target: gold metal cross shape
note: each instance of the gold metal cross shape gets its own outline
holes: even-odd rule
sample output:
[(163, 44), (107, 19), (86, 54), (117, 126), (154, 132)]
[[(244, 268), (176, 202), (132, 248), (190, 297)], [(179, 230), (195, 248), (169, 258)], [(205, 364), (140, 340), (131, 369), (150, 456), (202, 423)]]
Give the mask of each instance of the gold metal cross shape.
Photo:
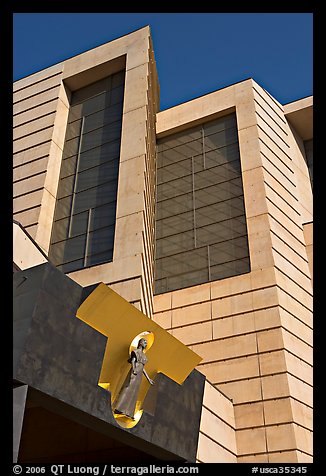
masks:
[[(155, 379), (156, 374), (160, 372), (181, 385), (190, 373), (202, 359), (202, 358), (115, 292), (104, 284), (100, 283), (81, 305), (76, 312), (77, 317), (104, 335), (108, 338), (98, 384), (111, 392), (111, 401), (113, 402), (130, 368), (128, 361), (130, 348), (135, 339), (147, 333), (149, 342), (147, 353), (148, 361), (146, 369), (150, 378)], [(138, 407), (140, 408), (150, 385), (144, 377), (138, 395)]]

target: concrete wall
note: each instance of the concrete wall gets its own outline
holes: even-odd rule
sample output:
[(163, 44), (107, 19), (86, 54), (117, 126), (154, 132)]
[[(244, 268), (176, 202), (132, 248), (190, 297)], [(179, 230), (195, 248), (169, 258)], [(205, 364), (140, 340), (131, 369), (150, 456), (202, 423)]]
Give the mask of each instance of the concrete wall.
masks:
[[(13, 122), (14, 128), (13, 163), (14, 169), (13, 174), (14, 182), (13, 189), (14, 197), (13, 204), (14, 218), (22, 224), (46, 253), (49, 245), (49, 233), (52, 223), (47, 221), (48, 209), (52, 210), (54, 206), (65, 131), (64, 128), (68, 113), (68, 99), (62, 84), (62, 76), (63, 64), (60, 63), (16, 82), (14, 86)], [(48, 217), (51, 219), (51, 212)]]
[(201, 356), (203, 360), (198, 367), (213, 385), (233, 400), (234, 408), (238, 462), (301, 462), (312, 461), (312, 289), (311, 274), (303, 225), (312, 215), (312, 195), (308, 185), (309, 178), (298, 136), (285, 118), (282, 106), (254, 81), (250, 79), (159, 113), (157, 117), (157, 136), (161, 137), (236, 109), (251, 266), (250, 273), (160, 295), (154, 297), (155, 320)]
[(149, 316), (152, 316), (152, 290), (154, 255), (155, 129), (155, 117), (159, 102), (159, 90), (154, 56), (148, 26), (130, 34), (79, 55), (18, 81), (14, 85), (14, 218), (21, 222), (45, 253), (48, 253), (68, 114), (69, 110), (69, 99), (71, 92), (122, 69), (126, 69), (125, 95), (124, 100), (115, 238), (113, 262), (70, 273), (70, 277), (83, 286), (103, 281)]
[[(303, 135), (298, 116), (305, 116), (299, 105), (283, 107), (252, 79), (247, 80), (158, 113), (159, 90), (149, 27), (137, 31), (27, 77), (14, 83), (14, 216), (28, 231), (43, 251), (48, 253), (71, 92), (122, 69), (126, 69), (115, 243), (113, 262), (70, 273), (70, 277), (83, 286), (103, 281), (204, 358), (198, 368), (211, 383), (206, 383), (197, 460), (204, 462), (214, 461), (265, 462), (310, 462), (312, 453), (312, 196), (307, 167), (304, 158)], [(155, 151), (156, 136), (161, 137), (232, 112), (236, 111), (251, 265), (250, 273), (152, 297), (154, 271)]]
[(306, 247), (306, 251), (308, 259), (311, 278), (312, 282), (313, 280), (313, 225), (312, 221), (307, 223), (303, 224), (303, 228)]
[(38, 265), (47, 262), (47, 258), (35, 244), (29, 235), (17, 223), (13, 223), (13, 263), (17, 266), (19, 270), (27, 269)]
[(205, 384), (199, 436), (197, 454), (197, 463), (214, 463), (218, 462), (233, 463), (237, 463), (237, 454), (235, 430), (235, 425), (234, 410), (232, 402), (214, 386), (206, 380)]

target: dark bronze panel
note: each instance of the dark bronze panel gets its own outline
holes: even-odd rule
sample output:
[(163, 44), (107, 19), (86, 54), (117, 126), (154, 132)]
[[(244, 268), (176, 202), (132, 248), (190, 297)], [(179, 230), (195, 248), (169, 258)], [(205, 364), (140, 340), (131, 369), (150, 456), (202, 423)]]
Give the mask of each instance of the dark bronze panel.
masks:
[(203, 392), (205, 377), (195, 369), (181, 386), (164, 375), (159, 374), (144, 403), (144, 413), (138, 424), (130, 429), (121, 428), (112, 415), (110, 404), (110, 393), (97, 385), (107, 340), (104, 336), (74, 316), (79, 306), (96, 285), (83, 288), (50, 264), (46, 263), (14, 274), (14, 379), (29, 386), (29, 392), (38, 396), (38, 405), (78, 422), (93, 430), (129, 445), (162, 460), (194, 462), (196, 456)]

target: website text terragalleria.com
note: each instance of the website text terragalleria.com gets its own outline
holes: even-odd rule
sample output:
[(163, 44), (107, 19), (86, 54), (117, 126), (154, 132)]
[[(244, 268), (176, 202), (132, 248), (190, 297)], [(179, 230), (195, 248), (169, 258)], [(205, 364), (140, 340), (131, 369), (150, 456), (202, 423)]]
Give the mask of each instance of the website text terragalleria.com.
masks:
[(64, 466), (66, 474), (72, 474), (76, 473), (83, 474), (92, 474), (95, 476), (109, 474), (136, 474), (137, 476), (141, 476), (144, 474), (198, 474), (199, 472), (198, 467), (190, 466), (178, 466), (176, 467), (168, 465), (164, 466), (158, 466), (154, 464), (151, 464), (147, 466), (127, 466), (105, 465), (101, 468), (95, 466), (89, 467), (86, 466), (82, 467), (75, 467), (72, 465), (51, 465), (51, 473), (57, 476), (64, 473), (62, 470)]

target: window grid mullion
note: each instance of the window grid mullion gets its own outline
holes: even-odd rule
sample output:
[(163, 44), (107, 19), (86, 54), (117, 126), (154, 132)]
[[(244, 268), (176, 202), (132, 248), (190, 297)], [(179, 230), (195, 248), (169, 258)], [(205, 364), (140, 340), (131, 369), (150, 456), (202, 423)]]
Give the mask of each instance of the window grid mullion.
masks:
[(79, 168), (80, 157), (82, 141), (84, 125), (84, 115), (82, 118), (81, 127), (78, 146), (78, 150), (76, 163), (76, 167), (74, 179), (74, 183), (72, 197), (71, 204), (69, 221), (68, 238), (72, 237), (71, 236), (72, 224), (72, 219), (75, 201), (76, 190), (77, 186), (77, 179)]
[[(157, 177), (157, 183), (162, 184), (160, 199), (155, 202), (160, 219), (156, 218), (156, 229), (159, 221), (188, 213), (190, 227), (186, 237), (182, 231), (186, 222), (179, 226), (174, 221), (166, 222), (168, 235), (158, 239), (156, 230), (156, 239), (160, 244), (156, 260), (157, 278), (158, 293), (171, 291), (209, 281), (248, 272), (250, 268), (250, 264), (246, 224), (241, 217), (246, 217), (240, 203), (233, 203), (233, 198), (243, 199), (243, 187), (239, 152), (235, 160), (234, 144), (238, 144), (238, 139), (224, 146), (225, 162), (220, 165), (218, 157), (208, 156), (205, 149), (209, 149), (215, 140), (212, 133), (212, 140), (207, 144), (204, 125), (198, 129), (197, 138), (190, 141), (193, 150), (198, 150), (198, 156), (189, 148), (185, 148), (184, 157), (180, 160), (177, 140), (171, 135), (169, 139), (176, 145), (169, 148), (170, 154), (165, 165), (161, 165), (164, 160), (164, 149), (157, 154), (162, 154), (162, 160), (158, 159), (158, 173), (162, 175)], [(214, 223), (203, 224), (206, 220), (205, 216), (197, 216), (197, 210), (207, 208), (207, 218), (211, 217)], [(224, 126), (219, 120), (210, 122), (210, 131)], [(179, 178), (187, 177), (187, 172), (191, 168), (191, 183), (178, 182)], [(218, 174), (201, 173), (208, 170), (207, 167), (222, 171)], [(180, 162), (185, 164), (183, 168), (172, 166)], [(229, 230), (221, 227), (222, 222), (228, 223)], [(223, 138), (223, 132), (231, 128), (227, 127), (218, 131)], [(194, 136), (194, 129), (189, 129), (189, 138)], [(197, 229), (197, 219), (203, 220), (201, 226)], [(164, 236), (164, 222), (163, 220), (160, 231)], [(194, 267), (193, 271), (185, 271), (190, 265)], [(228, 204), (224, 207), (214, 208), (222, 203)], [(166, 185), (170, 183), (175, 183), (174, 189)], [(184, 161), (191, 160), (191, 166)], [(193, 239), (189, 233), (193, 230)], [(182, 139), (187, 138), (187, 131)], [(207, 274), (205, 279), (204, 273), (205, 269)], [(229, 124), (228, 117), (225, 124)], [(191, 228), (191, 214), (193, 223)], [(180, 193), (183, 189), (188, 191)], [(193, 241), (194, 247), (190, 248)]]

